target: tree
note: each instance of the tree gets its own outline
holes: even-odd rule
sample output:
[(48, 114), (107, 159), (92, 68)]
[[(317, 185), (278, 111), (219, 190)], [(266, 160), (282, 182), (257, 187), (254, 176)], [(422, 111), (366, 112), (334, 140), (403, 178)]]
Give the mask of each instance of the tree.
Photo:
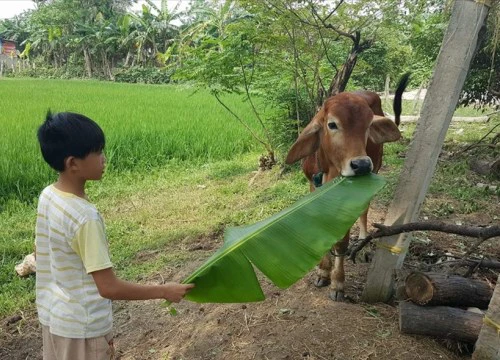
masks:
[[(215, 1), (209, 3), (197, 4), (196, 13), (196, 22), (187, 27), (182, 34), (182, 41), (181, 55), (184, 60), (182, 66), (175, 77), (179, 79), (195, 80), (199, 86), (208, 87), (219, 103), (235, 117), (266, 150), (270, 163), (275, 164), (275, 151), (273, 147), (269, 132), (252, 97), (252, 86), (254, 85), (255, 75), (262, 64), (257, 60), (260, 53), (253, 22), (250, 16), (232, 0), (227, 0), (220, 4)], [(243, 94), (253, 109), (253, 115), (260, 126), (259, 131), (255, 130), (248, 120), (238, 115), (223, 100), (221, 95), (225, 93), (236, 93)]]
[(480, 44), (478, 44), (478, 51), (474, 59), (461, 95), (460, 103), (463, 105), (488, 106), (499, 107), (500, 95), (500, 61), (498, 61), (498, 51), (500, 43), (500, 10), (498, 1), (494, 1), (487, 21), (480, 34)]

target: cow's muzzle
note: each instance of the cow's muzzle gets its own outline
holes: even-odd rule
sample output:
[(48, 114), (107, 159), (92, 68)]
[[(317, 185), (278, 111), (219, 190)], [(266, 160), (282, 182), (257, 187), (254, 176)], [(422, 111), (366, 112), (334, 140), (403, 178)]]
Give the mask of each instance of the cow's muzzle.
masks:
[(373, 165), (371, 160), (368, 156), (365, 156), (361, 157), (355, 158), (350, 161), (350, 170), (352, 171), (352, 175), (364, 175), (370, 173), (373, 169)]

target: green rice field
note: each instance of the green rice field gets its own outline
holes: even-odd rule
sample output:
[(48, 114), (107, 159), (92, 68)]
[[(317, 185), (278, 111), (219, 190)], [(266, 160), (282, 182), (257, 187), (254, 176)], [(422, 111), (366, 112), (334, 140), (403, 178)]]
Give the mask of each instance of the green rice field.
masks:
[[(2, 130), (0, 134), (0, 253), (0, 318), (18, 309), (28, 308), (34, 304), (34, 277), (19, 278), (14, 271), (14, 266), (33, 250), (36, 201), (41, 190), (56, 179), (56, 173), (43, 161), (35, 133), (50, 108), (52, 112), (67, 111), (82, 113), (99, 123), (106, 136), (107, 170), (102, 181), (88, 183), (87, 192), (107, 219), (107, 229), (117, 271), (123, 276), (131, 278), (176, 260), (178, 256), (163, 258), (157, 263), (149, 263), (142, 267), (129, 267), (129, 261), (142, 249), (155, 249), (170, 241), (180, 239), (192, 233), (196, 234), (214, 231), (222, 223), (243, 221), (250, 213), (245, 207), (239, 211), (225, 205), (229, 202), (217, 192), (238, 193), (246, 181), (244, 174), (237, 184), (232, 176), (249, 173), (256, 168), (258, 153), (262, 151), (246, 130), (207, 92), (179, 86), (126, 84), (92, 81), (45, 80), (33, 79), (1, 79), (0, 92), (4, 106), (0, 115)], [(156, 223), (152, 226), (137, 226), (125, 220), (115, 202), (134, 197), (141, 199), (148, 198), (147, 204), (165, 206), (162, 210), (153, 210), (154, 216), (162, 219), (169, 227), (167, 231)], [(207, 182), (206, 178), (223, 181), (222, 190), (217, 187), (210, 191), (211, 201), (200, 197), (192, 198), (194, 182)], [(222, 100), (244, 120), (251, 111), (250, 105), (241, 101), (238, 96), (228, 96)], [(134, 212), (134, 217), (149, 219), (153, 216), (140, 209)], [(179, 226), (179, 222), (171, 218), (171, 212), (178, 215), (188, 226)], [(250, 126), (259, 131), (257, 124), (249, 122)], [(172, 200), (164, 199), (171, 194), (176, 197)], [(210, 213), (209, 222), (204, 218)]]
[[(3, 105), (0, 120), (2, 131), (0, 135), (0, 204), (11, 198), (31, 201), (45, 185), (54, 179), (54, 173), (44, 162), (39, 151), (36, 135), (37, 128), (41, 124), (48, 109), (54, 112), (67, 111), (82, 113), (99, 123), (107, 136), (106, 153), (108, 161), (108, 171), (112, 172), (136, 168), (147, 170), (174, 160), (186, 160), (204, 162), (231, 158), (255, 148), (255, 142), (248, 133), (209, 93), (188, 88), (169, 86), (125, 84), (91, 81), (43, 80), (30, 79), (1, 79), (0, 92)], [(251, 111), (249, 104), (241, 102), (236, 96), (223, 99), (242, 118)]]

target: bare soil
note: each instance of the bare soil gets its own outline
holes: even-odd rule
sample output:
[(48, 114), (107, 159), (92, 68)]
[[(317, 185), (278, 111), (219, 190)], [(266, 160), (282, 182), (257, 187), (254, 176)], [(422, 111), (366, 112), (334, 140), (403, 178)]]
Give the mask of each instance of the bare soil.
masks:
[[(346, 294), (349, 298), (349, 302), (339, 303), (329, 300), (327, 288), (318, 289), (312, 284), (315, 276), (313, 271), (289, 289), (280, 290), (260, 276), (267, 299), (258, 303), (236, 304), (197, 304), (185, 301), (175, 305), (178, 315), (173, 317), (167, 309), (161, 306), (161, 301), (129, 302), (116, 301), (114, 305), (115, 319), (115, 343), (118, 359), (204, 359), (330, 359), (334, 360), (365, 359), (399, 359), (403, 360), (470, 359), (471, 346), (420, 336), (404, 335), (399, 332), (397, 304), (363, 304), (360, 299), (369, 264), (346, 262)], [(3, 319), (0, 328), (0, 359), (18, 360), (41, 359), (41, 332), (34, 310), (15, 318)], [(409, 271), (425, 263), (434, 263), (447, 252), (461, 252), (464, 243), (470, 243), (471, 239), (464, 239), (440, 233), (432, 233), (430, 244), (420, 241), (414, 241), (405, 271)], [(193, 252), (193, 261), (181, 268), (170, 268), (142, 281), (146, 283), (159, 283), (165, 281), (180, 281), (198, 267), (222, 242), (221, 234), (203, 239), (189, 239), (178, 245)], [(373, 208), (370, 213), (370, 222), (383, 222), (384, 210)], [(480, 216), (476, 214), (470, 221), (476, 224), (488, 224), (491, 220), (487, 214)], [(486, 271), (475, 275), (491, 282), (493, 287), (496, 274)], [(136, 261), (146, 261), (149, 256), (157, 256), (154, 252), (138, 254)], [(492, 245), (490, 254), (498, 257), (500, 250)]]

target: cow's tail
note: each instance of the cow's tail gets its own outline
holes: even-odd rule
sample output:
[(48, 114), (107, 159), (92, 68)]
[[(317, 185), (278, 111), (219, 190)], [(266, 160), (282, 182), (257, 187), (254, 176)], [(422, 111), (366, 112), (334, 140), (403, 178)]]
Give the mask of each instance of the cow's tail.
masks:
[(402, 111), (402, 95), (405, 89), (408, 84), (410, 76), (410, 72), (406, 73), (405, 73), (399, 81), (395, 94), (393, 106), (395, 121), (396, 125), (399, 126), (400, 122), (400, 118)]

